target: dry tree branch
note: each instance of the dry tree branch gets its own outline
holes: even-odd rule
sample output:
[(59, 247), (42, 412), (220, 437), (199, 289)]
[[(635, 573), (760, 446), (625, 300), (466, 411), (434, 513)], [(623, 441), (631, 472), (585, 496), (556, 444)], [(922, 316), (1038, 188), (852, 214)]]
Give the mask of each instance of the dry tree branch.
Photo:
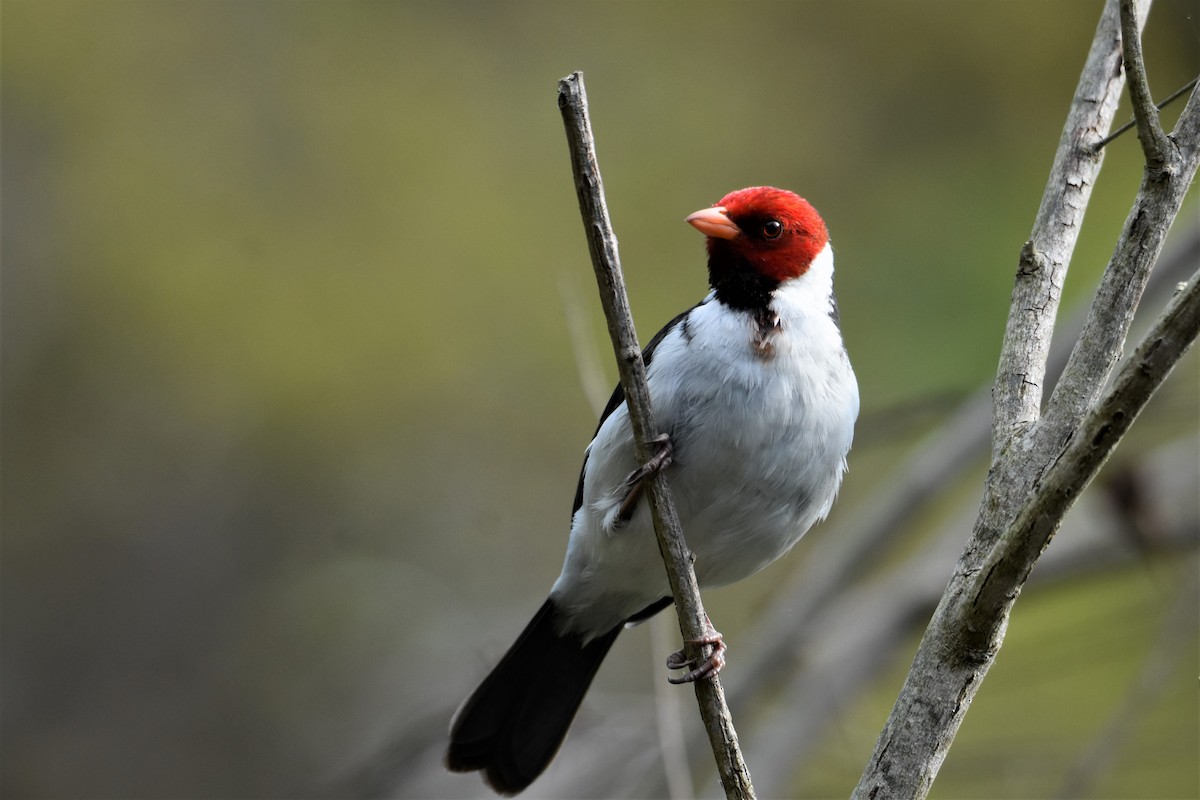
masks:
[[(925, 633), (904, 686), (853, 796), (859, 798), (926, 796), (971, 701), (1000, 648), (1011, 609), (1032, 568), (1083, 488), (1089, 483), (1147, 401), (1200, 332), (1200, 289), (1196, 276), (1172, 302), (1106, 392), (1104, 387), (1118, 358), (1143, 287), (1200, 161), (1200, 102), (1194, 92), (1172, 136), (1154, 134), (1157, 116), (1145, 84), (1140, 45), (1131, 43), (1145, 19), (1148, 3), (1108, 0), (1075, 96), (1030, 244), (1023, 249), (994, 392), (993, 459), (974, 531)], [(1134, 104), (1147, 161), (1143, 182), (1076, 346), (1044, 416), (1039, 415), (1048, 349), (1059, 292), (1091, 185), (1099, 168), (1094, 141), (1110, 126), (1121, 81), (1114, 64), (1124, 54), (1131, 75), (1142, 75)], [(1045, 228), (1051, 245), (1066, 246), (1064, 258), (1049, 257), (1037, 246), (1037, 233)]]
[[(621, 272), (617, 243), (606, 207), (591, 128), (582, 73), (577, 71), (559, 81), (558, 100), (570, 149), (574, 179), (602, 303), (614, 347), (639, 462), (645, 464), (651, 459), (650, 445), (658, 437), (640, 347), (636, 335)], [(684, 539), (666, 477), (660, 470), (647, 479), (654, 526), (679, 618), (684, 643), (703, 639), (708, 625), (692, 564), (693, 558)], [(714, 675), (711, 679), (695, 681), (695, 691), (727, 798), (754, 798), (754, 792), (719, 679)], [(689, 652), (693, 657), (708, 658), (707, 645), (702, 652)]]
[(1067, 444), (1039, 480), (1033, 495), (1004, 533), (971, 586), (974, 596), (966, 621), (981, 628), (1006, 611), (1071, 505), (1097, 472), (1154, 393), (1200, 334), (1200, 271), (1172, 301), (1132, 355), (1125, 362), (1107, 393), (1088, 413)]
[[(1170, 145), (1160, 123), (1158, 110), (1152, 99), (1143, 57), (1140, 36), (1141, 27), (1144, 23), (1144, 9), (1142, 14), (1142, 24), (1138, 20), (1137, 0), (1120, 0), (1120, 15), (1123, 62), (1128, 77), (1130, 93), (1138, 134), (1148, 167), (1152, 170), (1161, 169), (1165, 163)], [(1149, 2), (1141, 4), (1148, 10)]]
[[(1093, 406), (1122, 352), (1130, 324), (1148, 276), (1191, 181), (1190, 175), (1179, 175), (1188, 160), (1178, 145), (1197, 138), (1186, 128), (1197, 116), (1195, 91), (1179, 119), (1178, 139), (1164, 135), (1159, 126), (1156, 108), (1146, 93), (1140, 43), (1131, 43), (1129, 35), (1121, 38), (1141, 138), (1157, 143), (1160, 137), (1151, 131), (1142, 136), (1142, 129), (1159, 132), (1164, 145), (1142, 145), (1147, 158), (1143, 179), (1117, 247), (1104, 273), (1085, 327), (1051, 399), (1041, 437), (1050, 449), (1056, 449), (1075, 429)], [(1131, 29), (1136, 38), (1137, 11), (1124, 0), (1120, 1), (1122, 25)], [(1134, 92), (1139, 82), (1143, 89)]]
[(1104, 154), (1088, 145), (1110, 127), (1118, 105), (1122, 88), (1120, 35), (1115, 3), (1109, 2), (1101, 19), (1072, 102), (1030, 238), (1021, 251), (993, 395), (994, 408), (993, 453), (1001, 453), (1011, 439), (1039, 419), (1047, 357), (1065, 277)]

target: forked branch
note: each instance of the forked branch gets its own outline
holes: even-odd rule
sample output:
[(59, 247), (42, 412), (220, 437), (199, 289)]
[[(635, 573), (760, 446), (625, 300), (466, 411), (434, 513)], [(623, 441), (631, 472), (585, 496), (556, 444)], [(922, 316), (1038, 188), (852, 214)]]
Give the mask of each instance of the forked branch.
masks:
[[(1138, 32), (1148, 12), (1148, 2), (1108, 0), (1073, 102), (1030, 241), (1022, 250), (995, 388), (992, 463), (974, 530), (922, 640), (904, 686), (854, 794), (854, 798), (925, 797), (974, 696), (1000, 648), (1011, 609), (1033, 567), (1080, 492), (1090, 482), (1138, 414), (1200, 332), (1200, 293), (1196, 275), (1170, 305), (1106, 390), (1144, 286), (1200, 162), (1200, 101), (1194, 91), (1172, 135), (1162, 134), (1146, 82)], [(1147, 163), (1143, 181), (1093, 303), (1087, 321), (1044, 414), (1040, 414), (1048, 346), (1060, 290), (1090, 191), (1100, 166), (1096, 142), (1110, 126), (1122, 80), (1115, 66), (1123, 60), (1137, 88), (1133, 103)]]

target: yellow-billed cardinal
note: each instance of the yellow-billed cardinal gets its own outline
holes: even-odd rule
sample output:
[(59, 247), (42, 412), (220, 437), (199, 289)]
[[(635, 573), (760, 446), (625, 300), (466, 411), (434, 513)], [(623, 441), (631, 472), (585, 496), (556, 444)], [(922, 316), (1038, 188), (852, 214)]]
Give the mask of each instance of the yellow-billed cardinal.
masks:
[[(809, 203), (788, 190), (754, 186), (728, 194), (717, 205), (692, 214), (686, 220), (707, 236), (710, 293), (698, 304), (668, 322), (643, 352), (656, 420), (667, 436), (662, 456), (700, 586), (722, 585), (748, 577), (788, 551), (812, 525), (827, 516), (842, 480), (859, 406), (857, 385), (840, 333), (833, 287), (833, 258), (825, 223)], [(544, 604), (497, 666), (461, 706), (451, 724), (446, 764), (453, 771), (483, 770), (485, 781), (500, 794), (517, 794), (535, 780), (553, 759), (603, 658), (623, 626), (642, 621), (671, 603), (670, 591), (641, 487), (624, 396), (618, 385), (587, 448), (574, 502), (569, 541), (562, 571)], [(715, 655), (679, 681), (707, 677), (723, 664), (721, 637), (712, 630)], [(670, 668), (692, 666), (679, 653), (667, 660)]]

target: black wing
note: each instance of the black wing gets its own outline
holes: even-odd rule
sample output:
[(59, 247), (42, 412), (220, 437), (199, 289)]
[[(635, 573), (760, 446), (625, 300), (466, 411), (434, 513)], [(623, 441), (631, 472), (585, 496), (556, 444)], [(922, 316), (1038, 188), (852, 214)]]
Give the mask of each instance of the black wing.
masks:
[[(677, 325), (684, 325), (686, 334), (687, 318), (694, 309), (706, 302), (708, 297), (676, 316), (657, 332), (644, 349), (642, 355), (644, 365), (648, 368), (651, 363), (655, 349)], [(623, 389), (619, 382), (599, 419), (593, 438), (606, 420), (625, 400)], [(585, 452), (571, 514), (573, 515), (582, 506), (584, 473), (588, 456)]]

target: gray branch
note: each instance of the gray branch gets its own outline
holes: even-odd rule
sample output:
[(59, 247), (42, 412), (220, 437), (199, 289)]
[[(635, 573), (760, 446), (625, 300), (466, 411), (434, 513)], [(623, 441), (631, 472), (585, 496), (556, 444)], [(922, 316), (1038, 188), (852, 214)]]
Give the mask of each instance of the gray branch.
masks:
[[(606, 206), (591, 128), (582, 73), (578, 71), (559, 81), (558, 101), (568, 139), (575, 183), (591, 256), (617, 361), (639, 462), (645, 464), (651, 457), (650, 445), (660, 433), (654, 421), (643, 359), (631, 316), (620, 265), (617, 244)], [(694, 558), (686, 545), (665, 474), (658, 470), (647, 480), (655, 530), (674, 599), (686, 648), (698, 647), (687, 642), (703, 639), (706, 631), (706, 618), (692, 564)], [(712, 679), (695, 681), (696, 695), (727, 798), (754, 798), (754, 792), (719, 678), (714, 675)], [(702, 652), (688, 653), (702, 659), (709, 656), (707, 645)]]
[(1090, 482), (1157, 389), (1200, 334), (1200, 271), (1173, 300), (1132, 355), (1126, 360), (1106, 395), (1092, 408), (1066, 446), (1041, 477), (1035, 493), (1003, 535), (971, 585), (969, 608), (965, 609), (967, 625), (983, 628), (1005, 611), (1076, 498)]
[[(1109, 1), (1102, 16), (1076, 90), (1029, 240), (1021, 250), (993, 396), (994, 404), (993, 449), (999, 453), (1009, 441), (1038, 419), (1042, 402), (1046, 360), (1065, 277), (1104, 154), (1093, 145), (1109, 129), (1118, 106), (1123, 82), (1121, 70), (1120, 28), (1116, 4)], [(1144, 23), (1145, 8), (1139, 19)]]
[[(1143, 289), (1191, 179), (1177, 172), (1186, 167), (1187, 157), (1168, 139), (1168, 145), (1160, 149), (1146, 149), (1147, 165), (1139, 192), (1128, 216), (1120, 242), (1105, 271), (1084, 329), (1052, 397), (1042, 435), (1050, 448), (1056, 448), (1077, 426), (1087, 411), (1092, 408), (1123, 350), (1126, 336)], [(1123, 48), (1140, 59), (1141, 48), (1134, 29), (1132, 37), (1123, 37)], [(1139, 62), (1127, 62), (1127, 70), (1131, 76), (1131, 95), (1134, 88), (1134, 75), (1140, 74), (1144, 83), (1144, 69)], [(1194, 92), (1180, 119), (1182, 125), (1195, 116), (1196, 97)], [(1123, 25), (1136, 14), (1127, 0), (1121, 0)], [(1151, 127), (1157, 128), (1157, 113), (1152, 102), (1146, 100), (1154, 117)], [(1136, 113), (1139, 120), (1145, 119), (1146, 110), (1142, 108)], [(1184, 132), (1182, 141), (1196, 138)]]
[[(1153, 393), (1200, 332), (1200, 289), (1195, 278), (1172, 302), (1134, 354), (1123, 365), (1110, 389), (1103, 390), (1118, 358), (1145, 282), (1197, 169), (1200, 107), (1194, 92), (1165, 148), (1146, 147), (1148, 159), (1143, 182), (1076, 346), (1043, 417), (1038, 414), (1058, 293), (1099, 162), (1087, 158), (1110, 123), (1120, 85), (1121, 25), (1125, 24), (1124, 50), (1131, 74), (1143, 71), (1140, 46), (1130, 44), (1145, 19), (1148, 3), (1138, 8), (1127, 0), (1108, 0), (1060, 144), (1031, 241), (1023, 250), (995, 386), (992, 467), (972, 535), (925, 633), (904, 686), (853, 796), (859, 798), (926, 796), (974, 696), (1000, 648), (1011, 609), (1033, 567), (1082, 489), (1090, 482)], [(1051, 257), (1042, 249), (1040, 233), (1056, 252)]]
[(1137, 0), (1120, 0), (1120, 15), (1123, 61), (1129, 82), (1129, 89), (1138, 135), (1148, 167), (1152, 170), (1161, 169), (1166, 160), (1166, 153), (1170, 145), (1160, 123), (1158, 109), (1153, 101), (1144, 62), (1140, 38), (1140, 32), (1144, 19), (1144, 9), (1148, 7), (1148, 2), (1143, 3), (1143, 11), (1139, 13)]

